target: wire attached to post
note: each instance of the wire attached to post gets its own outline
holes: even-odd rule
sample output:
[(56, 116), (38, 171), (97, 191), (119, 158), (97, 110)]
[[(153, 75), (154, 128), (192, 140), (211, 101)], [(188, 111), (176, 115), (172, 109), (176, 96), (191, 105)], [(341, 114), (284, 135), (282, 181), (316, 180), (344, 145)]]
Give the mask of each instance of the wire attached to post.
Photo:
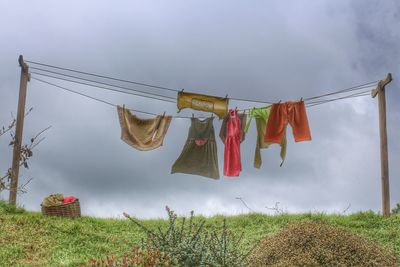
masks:
[[(181, 90), (155, 85), (133, 81), (116, 78), (108, 76), (91, 73), (73, 69), (56, 66), (42, 63), (33, 61), (25, 61), (36, 65), (43, 66), (49, 68), (53, 68), (65, 71), (86, 75), (105, 79), (134, 84), (136, 85), (148, 87), (156, 89), (178, 92)], [(379, 81), (373, 81), (366, 83), (360, 85), (347, 88), (337, 91), (335, 91), (321, 95), (316, 96), (303, 99), (307, 101), (332, 95), (339, 94), (351, 91), (364, 89), (373, 86)], [(273, 104), (273, 101), (264, 101), (253, 99), (249, 99), (230, 97), (232, 100), (248, 102), (268, 104)], [(67, 74), (58, 73), (58, 75), (63, 75), (68, 77), (72, 77), (78, 79), (84, 79), (82, 78)], [(55, 72), (50, 70), (41, 69), (41, 71), (48, 72)], [(96, 81), (90, 80), (91, 82), (100, 83)], [(33, 68), (40, 69), (35, 67), (30, 67)], [(114, 86), (113, 84), (109, 86)], [(153, 93), (145, 92), (151, 94)]]
[[(31, 78), (33, 79), (43, 83), (62, 89), (66, 91), (80, 95), (91, 99), (96, 101), (110, 105), (114, 107), (117, 107), (117, 105), (101, 99), (93, 97), (89, 95), (81, 93), (65, 87), (34, 77)], [(310, 107), (327, 103), (343, 99), (358, 97), (369, 95), (369, 93), (363, 92), (359, 93), (361, 92), (342, 97), (332, 99), (315, 101), (307, 104), (307, 107)], [(130, 110), (139, 113), (156, 116), (157, 114), (149, 112), (137, 110), (135, 109), (128, 109)], [(174, 118), (178, 118), (187, 119), (194, 118), (194, 114), (193, 112), (191, 117), (183, 116), (171, 116)], [(243, 109), (244, 113), (251, 109)], [(255, 107), (251, 108), (255, 110)]]

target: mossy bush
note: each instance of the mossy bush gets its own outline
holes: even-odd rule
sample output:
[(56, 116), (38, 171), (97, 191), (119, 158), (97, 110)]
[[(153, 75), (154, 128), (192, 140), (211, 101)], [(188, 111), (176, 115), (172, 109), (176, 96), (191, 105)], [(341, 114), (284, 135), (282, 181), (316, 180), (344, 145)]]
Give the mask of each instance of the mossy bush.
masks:
[(322, 222), (304, 221), (291, 224), (286, 228), (276, 234), (270, 236), (259, 242), (253, 249), (249, 258), (250, 266), (335, 266), (386, 266), (384, 267), (398, 266), (398, 258), (386, 249), (381, 247), (373, 241), (340, 228)]

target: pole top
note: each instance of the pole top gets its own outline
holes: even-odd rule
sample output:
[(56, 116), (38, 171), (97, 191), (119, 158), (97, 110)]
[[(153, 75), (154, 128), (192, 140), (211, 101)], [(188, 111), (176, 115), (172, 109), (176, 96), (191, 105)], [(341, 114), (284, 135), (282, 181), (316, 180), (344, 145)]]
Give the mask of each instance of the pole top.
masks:
[(24, 62), (23, 55), (19, 55), (18, 61), (20, 66), (22, 69), (24, 73), (28, 73), (28, 65)]
[(385, 86), (386, 85), (392, 81), (392, 77), (391, 73), (388, 73), (386, 78), (384, 79), (386, 80), (381, 81), (383, 80), (379, 81), (382, 83), (381, 86)]
[(381, 90), (388, 84), (392, 81), (392, 77), (391, 73), (388, 73), (385, 79), (386, 80), (380, 80), (378, 83), (377, 87), (371, 91), (371, 95), (374, 99), (379, 92)]

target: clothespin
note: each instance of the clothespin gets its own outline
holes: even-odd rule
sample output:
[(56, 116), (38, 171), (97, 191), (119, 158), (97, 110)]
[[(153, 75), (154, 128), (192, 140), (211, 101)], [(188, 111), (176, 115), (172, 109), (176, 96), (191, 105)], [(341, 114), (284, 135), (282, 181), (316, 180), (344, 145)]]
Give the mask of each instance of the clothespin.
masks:
[(301, 97), (300, 102), (303, 101), (303, 97)]
[(283, 100), (279, 100), (278, 104), (279, 102), (279, 105), (282, 101)]
[(166, 112), (164, 111), (163, 115), (161, 116), (164, 117), (165, 117)]
[(236, 106), (233, 114), (233, 117), (236, 118), (237, 112), (237, 108)]
[(225, 99), (228, 98), (228, 94), (226, 94)]

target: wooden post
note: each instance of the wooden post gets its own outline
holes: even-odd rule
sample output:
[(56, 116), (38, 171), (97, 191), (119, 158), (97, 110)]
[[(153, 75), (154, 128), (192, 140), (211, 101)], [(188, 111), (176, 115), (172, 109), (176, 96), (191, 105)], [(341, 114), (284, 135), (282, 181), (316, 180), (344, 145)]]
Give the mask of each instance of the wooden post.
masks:
[(388, 155), (387, 128), (386, 123), (386, 105), (385, 90), (385, 86), (392, 81), (391, 73), (388, 73), (386, 79), (379, 81), (378, 85), (376, 89), (372, 90), (372, 97), (374, 98), (378, 94), (379, 117), (380, 137), (381, 164), (381, 172), (382, 194), (382, 212), (385, 217), (390, 217), (390, 193), (389, 178)]
[(24, 62), (22, 54), (18, 59), (19, 64), (21, 68), (21, 72), (19, 94), (18, 107), (16, 123), (15, 140), (13, 152), (13, 157), (11, 173), (11, 181), (10, 188), (9, 203), (16, 206), (16, 202), (18, 187), (18, 183), (20, 162), (21, 148), (22, 142), (24, 121), (27, 84), (30, 79), (29, 69), (28, 65)]

